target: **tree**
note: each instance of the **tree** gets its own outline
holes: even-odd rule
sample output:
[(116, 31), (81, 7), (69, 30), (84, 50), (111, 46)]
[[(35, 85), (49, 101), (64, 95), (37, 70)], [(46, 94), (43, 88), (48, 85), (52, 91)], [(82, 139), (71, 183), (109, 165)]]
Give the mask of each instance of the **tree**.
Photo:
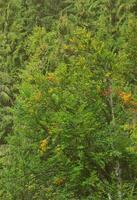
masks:
[[(105, 0), (101, 1), (58, 1), (58, 6), (54, 8), (55, 1), (20, 1), (18, 14), (20, 21), (21, 30), (19, 34), (21, 38), (26, 39), (17, 47), (24, 53), (21, 53), (21, 61), (15, 62), (18, 70), (18, 64), (25, 65), (20, 76), (20, 83), (17, 88), (18, 94), (12, 110), (14, 126), (14, 134), (10, 136), (8, 140), (9, 148), (7, 158), (8, 162), (3, 167), (3, 172), (1, 178), (2, 192), (1, 199), (36, 199), (41, 200), (50, 199), (63, 200), (72, 199), (90, 199), (94, 200), (103, 199), (136, 199), (137, 195), (135, 191), (136, 189), (137, 160), (136, 147), (136, 79), (134, 73), (136, 66), (136, 16), (132, 13), (134, 5), (132, 1), (109, 1)], [(28, 13), (34, 13), (27, 19)], [(127, 66), (132, 68), (127, 70)]]

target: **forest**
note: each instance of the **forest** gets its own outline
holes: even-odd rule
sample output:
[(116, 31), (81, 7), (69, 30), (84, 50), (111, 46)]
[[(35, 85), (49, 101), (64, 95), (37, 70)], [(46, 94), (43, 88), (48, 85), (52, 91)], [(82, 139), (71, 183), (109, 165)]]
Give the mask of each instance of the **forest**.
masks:
[(137, 0), (0, 0), (0, 200), (137, 200)]

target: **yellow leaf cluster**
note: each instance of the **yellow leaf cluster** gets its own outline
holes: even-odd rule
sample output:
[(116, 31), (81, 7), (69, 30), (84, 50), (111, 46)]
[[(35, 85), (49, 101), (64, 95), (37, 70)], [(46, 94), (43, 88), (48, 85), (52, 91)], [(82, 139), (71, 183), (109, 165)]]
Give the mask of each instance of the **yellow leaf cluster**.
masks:
[(70, 42), (75, 43), (76, 42), (76, 38), (70, 38), (69, 40)]
[(55, 150), (56, 153), (59, 154), (61, 153), (61, 149), (62, 150), (60, 145), (57, 145), (56, 149)]
[(64, 49), (67, 49), (65, 50), (70, 49), (70, 46), (65, 44), (64, 47)]
[(53, 191), (51, 187), (48, 187), (46, 191), (48, 193), (52, 192)]
[(123, 127), (124, 130), (127, 131), (131, 130), (133, 127), (132, 125), (128, 124), (124, 124)]
[(105, 75), (106, 77), (110, 77), (111, 76), (111, 72), (107, 72)]
[(54, 89), (53, 91), (53, 88), (50, 88), (48, 91), (49, 94), (53, 93)]
[(56, 82), (57, 80), (54, 73), (48, 73), (47, 78), (48, 81), (52, 82)]
[(131, 146), (133, 147), (128, 147), (127, 149), (130, 153), (134, 153), (137, 152), (137, 146)]
[(64, 182), (65, 181), (61, 178), (59, 177), (55, 179), (54, 184), (57, 186), (61, 186)]
[(124, 103), (128, 103), (132, 100), (132, 96), (131, 93), (127, 93), (123, 92), (119, 94), (121, 95), (120, 96)]
[(43, 51), (48, 49), (48, 48), (47, 44), (43, 44), (43, 42), (40, 46), (40, 49)]
[(42, 154), (46, 152), (48, 144), (48, 140), (46, 139), (45, 139), (40, 142), (39, 150), (40, 148), (40, 153)]
[(35, 96), (34, 98), (36, 102), (39, 102), (41, 99), (42, 95), (43, 94), (39, 91)]

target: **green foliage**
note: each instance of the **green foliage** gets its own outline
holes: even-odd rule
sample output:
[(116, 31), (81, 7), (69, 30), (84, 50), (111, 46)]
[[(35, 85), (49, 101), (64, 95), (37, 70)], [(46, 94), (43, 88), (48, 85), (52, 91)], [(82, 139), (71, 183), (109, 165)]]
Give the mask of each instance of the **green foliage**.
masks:
[(134, 1), (99, 1), (90, 0), (62, 1), (58, 0), (24, 1), (8, 0), (4, 3), (0, 2), (3, 9), (0, 19), (1, 30), (0, 35), (0, 50), (1, 54), (0, 75), (0, 132), (1, 142), (8, 142), (5, 153), (0, 154), (0, 199), (5, 200), (43, 200), (47, 199), (60, 200), (96, 200), (103, 199), (133, 200), (137, 198), (136, 190), (137, 168), (137, 146), (136, 110), (137, 103), (136, 90), (136, 55), (137, 51), (136, 44), (137, 23), (134, 12), (135, 6)]

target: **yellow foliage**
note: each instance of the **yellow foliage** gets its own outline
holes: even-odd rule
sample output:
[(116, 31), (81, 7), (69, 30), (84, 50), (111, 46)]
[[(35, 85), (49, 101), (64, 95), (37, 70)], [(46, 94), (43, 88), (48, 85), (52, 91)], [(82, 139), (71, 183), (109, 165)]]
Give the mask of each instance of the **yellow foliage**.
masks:
[(119, 94), (121, 95), (120, 96), (124, 103), (128, 103), (132, 100), (132, 96), (131, 93), (127, 93), (123, 92)]
[(58, 144), (55, 150), (56, 153), (59, 154), (61, 153), (61, 146), (59, 145)]
[(69, 40), (70, 42), (75, 43), (76, 42), (76, 38), (70, 38)]
[(62, 185), (64, 182), (65, 181), (61, 178), (59, 177), (55, 179), (54, 184), (58, 186)]
[(68, 45), (64, 45), (64, 49), (69, 49), (70, 47)]
[(131, 146), (133, 147), (128, 147), (127, 149), (130, 153), (134, 153), (137, 152), (137, 146)]
[(35, 95), (35, 98), (34, 98), (36, 102), (39, 102), (41, 100), (42, 94), (40, 91)]
[(124, 124), (123, 127), (124, 130), (127, 131), (132, 130), (133, 126), (133, 125), (128, 124)]
[(81, 50), (82, 50), (86, 47), (84, 45), (80, 44), (79, 44), (78, 48)]
[(28, 185), (28, 189), (29, 191), (34, 190), (35, 186), (36, 185)]
[(47, 45), (42, 43), (40, 46), (40, 49), (43, 51), (48, 49), (48, 46)]
[(54, 89), (53, 91), (53, 88), (50, 88), (48, 91), (49, 94), (53, 93)]
[(56, 82), (56, 78), (54, 73), (48, 73), (47, 78), (47, 80), (52, 82)]
[(51, 187), (48, 187), (46, 191), (48, 193), (52, 192), (53, 191)]
[(40, 142), (39, 150), (40, 148), (40, 152), (42, 155), (45, 151), (46, 152), (48, 144), (48, 141), (49, 140), (45, 139)]
[(111, 76), (111, 72), (107, 72), (105, 75), (106, 77), (110, 77)]

